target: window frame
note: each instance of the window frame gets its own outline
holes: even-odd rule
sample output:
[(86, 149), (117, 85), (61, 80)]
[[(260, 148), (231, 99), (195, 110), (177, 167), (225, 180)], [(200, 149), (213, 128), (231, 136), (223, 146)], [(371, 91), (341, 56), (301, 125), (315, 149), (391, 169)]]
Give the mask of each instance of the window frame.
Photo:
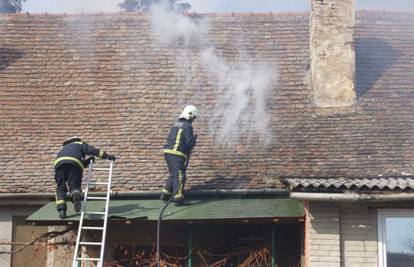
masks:
[(378, 267), (387, 267), (386, 240), (386, 233), (387, 235), (386, 226), (386, 218), (399, 218), (414, 217), (414, 209), (378, 209), (378, 215), (377, 213), (378, 223)]

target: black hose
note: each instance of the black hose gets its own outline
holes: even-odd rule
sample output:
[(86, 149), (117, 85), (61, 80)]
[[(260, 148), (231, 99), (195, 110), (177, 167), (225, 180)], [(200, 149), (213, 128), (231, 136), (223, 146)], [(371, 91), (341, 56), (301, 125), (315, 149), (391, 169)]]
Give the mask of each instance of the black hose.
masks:
[(157, 267), (160, 267), (160, 247), (159, 249), (160, 243), (160, 226), (163, 214), (168, 205), (171, 203), (178, 191), (179, 186), (177, 188), (173, 193), (169, 200), (167, 202), (163, 207), (160, 212), (157, 224), (157, 250), (156, 255)]
[[(167, 207), (172, 201), (177, 193), (180, 187), (180, 183), (179, 183), (176, 189), (173, 193), (169, 200), (167, 202), (162, 209), (159, 215), (158, 221), (157, 224), (157, 253), (156, 255), (157, 267), (160, 267), (160, 251), (159, 247), (160, 241), (159, 243), (160, 233), (160, 226), (162, 218), (162, 216), (164, 212)], [(188, 157), (186, 160), (184, 168), (184, 171), (186, 171), (189, 163), (190, 155), (188, 155)]]

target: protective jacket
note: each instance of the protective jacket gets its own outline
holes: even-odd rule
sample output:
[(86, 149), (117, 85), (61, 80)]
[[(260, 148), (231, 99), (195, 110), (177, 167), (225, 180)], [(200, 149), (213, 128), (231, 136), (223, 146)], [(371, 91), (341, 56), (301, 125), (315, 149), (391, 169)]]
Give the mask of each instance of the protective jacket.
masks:
[(167, 142), (164, 147), (164, 153), (168, 154), (172, 154), (176, 155), (181, 156), (187, 159), (196, 144), (196, 139), (193, 133), (193, 128), (191, 122), (182, 118), (175, 122), (172, 126), (169, 133), (167, 138)]
[(85, 158), (86, 155), (91, 155), (96, 156), (100, 158), (107, 158), (107, 154), (103, 151), (96, 148), (84, 142), (80, 141), (73, 141), (75, 142), (64, 143), (62, 148), (58, 154), (56, 160), (54, 161), (54, 165), (55, 169), (64, 164), (72, 164), (77, 166), (83, 170), (85, 166), (86, 168), (87, 162)]

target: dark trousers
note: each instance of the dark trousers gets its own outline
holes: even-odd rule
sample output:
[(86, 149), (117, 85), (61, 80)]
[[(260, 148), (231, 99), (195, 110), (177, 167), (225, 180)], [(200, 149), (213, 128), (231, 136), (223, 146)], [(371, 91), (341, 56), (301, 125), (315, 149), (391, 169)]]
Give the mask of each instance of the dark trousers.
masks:
[(178, 201), (184, 199), (183, 190), (185, 185), (186, 179), (187, 160), (183, 157), (176, 155), (169, 154), (165, 153), (164, 155), (166, 162), (168, 166), (169, 173), (169, 177), (168, 177), (165, 185), (162, 191), (162, 193), (169, 195), (173, 194), (174, 192), (178, 192), (173, 199)]
[(78, 166), (71, 164), (64, 164), (60, 166), (55, 170), (56, 192), (56, 198), (57, 210), (66, 209), (66, 204), (65, 199), (69, 188), (70, 195), (75, 191), (81, 191), (81, 184), (83, 172)]

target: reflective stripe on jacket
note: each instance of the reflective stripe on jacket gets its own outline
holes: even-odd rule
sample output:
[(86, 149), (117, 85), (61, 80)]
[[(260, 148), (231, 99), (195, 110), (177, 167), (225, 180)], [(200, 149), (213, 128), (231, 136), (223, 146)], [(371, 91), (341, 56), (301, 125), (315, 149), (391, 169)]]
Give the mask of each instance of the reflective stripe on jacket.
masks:
[(55, 158), (54, 165), (55, 169), (64, 164), (73, 164), (83, 169), (84, 165), (83, 161), (85, 160), (85, 155), (92, 155), (97, 157), (102, 158), (104, 154), (104, 152), (84, 142), (70, 142), (72, 143), (65, 144), (62, 148), (58, 154), (56, 160)]
[(193, 129), (192, 125), (188, 120), (184, 119), (180, 119), (172, 125), (167, 138), (167, 142), (164, 147), (164, 153), (172, 154), (180, 156), (187, 158), (196, 144), (196, 141), (193, 134)]

